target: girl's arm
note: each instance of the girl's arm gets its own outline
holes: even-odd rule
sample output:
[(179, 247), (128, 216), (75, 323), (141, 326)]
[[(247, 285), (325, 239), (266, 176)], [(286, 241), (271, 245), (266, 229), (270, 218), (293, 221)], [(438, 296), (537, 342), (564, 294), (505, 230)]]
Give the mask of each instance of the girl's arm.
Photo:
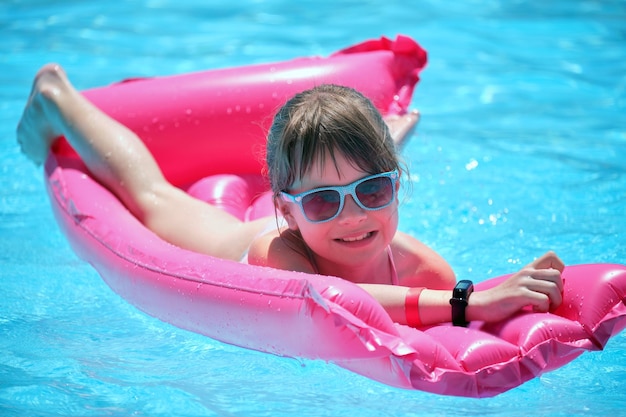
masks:
[[(497, 286), (483, 291), (476, 291), (469, 297), (466, 315), (467, 321), (499, 321), (507, 318), (524, 307), (532, 306), (534, 311), (546, 312), (559, 306), (562, 301), (563, 284), (561, 276), (564, 266), (562, 261), (552, 252), (548, 252)], [(452, 295), (451, 290), (437, 290), (423, 289), (419, 299), (419, 316), (422, 324), (429, 325), (451, 321), (451, 306), (449, 302)], [(401, 324), (406, 324), (405, 302), (409, 287), (369, 284), (359, 284), (382, 304), (393, 320)]]
[[(469, 321), (499, 321), (505, 319), (526, 306), (532, 306), (535, 311), (546, 312), (559, 306), (562, 301), (563, 284), (561, 278), (561, 273), (564, 267), (562, 261), (552, 252), (548, 252), (497, 286), (486, 290), (473, 292), (469, 298), (465, 317)], [(301, 254), (293, 248), (300, 247), (301, 243), (296, 238), (291, 239), (288, 231), (283, 233), (283, 237), (279, 237), (279, 233), (275, 231), (255, 239), (250, 248), (249, 257), (249, 264), (259, 265), (314, 274), (314, 269), (303, 250)], [(449, 301), (452, 296), (453, 283), (448, 281), (450, 277), (443, 268), (443, 274), (437, 274), (437, 278), (446, 278), (442, 281), (433, 278), (431, 269), (437, 269), (437, 263), (432, 264), (421, 273), (427, 275), (425, 279), (418, 277), (421, 282), (433, 282), (432, 288), (451, 287), (446, 289), (422, 289), (417, 306), (420, 320), (423, 325), (451, 322), (451, 306)], [(401, 324), (407, 324), (406, 307), (406, 298), (410, 287), (379, 284), (358, 284), (375, 298), (383, 307), (394, 321)]]

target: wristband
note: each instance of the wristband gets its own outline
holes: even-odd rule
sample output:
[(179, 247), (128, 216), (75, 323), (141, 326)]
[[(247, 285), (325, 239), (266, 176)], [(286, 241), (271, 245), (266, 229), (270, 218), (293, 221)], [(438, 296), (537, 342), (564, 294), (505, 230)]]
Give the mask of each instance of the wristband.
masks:
[(419, 300), (421, 293), (424, 288), (418, 287), (420, 288), (409, 288), (406, 295), (405, 300), (405, 309), (406, 321), (409, 326), (414, 327), (422, 327), (423, 325), (420, 318), (419, 311)]

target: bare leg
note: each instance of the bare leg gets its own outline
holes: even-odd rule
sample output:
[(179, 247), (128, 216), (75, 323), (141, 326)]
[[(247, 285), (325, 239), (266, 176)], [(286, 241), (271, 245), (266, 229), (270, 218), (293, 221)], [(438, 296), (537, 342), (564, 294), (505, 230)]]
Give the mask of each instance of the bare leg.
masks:
[(409, 135), (413, 130), (420, 119), (420, 115), (418, 111), (415, 110), (402, 116), (389, 116), (385, 117), (385, 121), (387, 124), (394, 142), (398, 147), (402, 146)]
[(116, 194), (135, 216), (149, 228), (169, 242), (188, 249), (230, 259), (238, 259), (267, 221), (242, 222), (224, 211), (194, 199), (166, 181), (154, 159), (141, 140), (131, 131), (99, 110), (73, 87), (60, 66), (52, 64), (43, 67), (35, 78), (32, 91), (17, 130), (17, 137), (24, 153), (38, 165), (45, 161), (51, 143), (57, 136), (64, 135), (95, 177)]
[(41, 164), (47, 155), (51, 143), (58, 135), (64, 135), (86, 164), (93, 175), (118, 195), (134, 214), (141, 218), (142, 213), (139, 199), (144, 191), (148, 191), (155, 185), (165, 181), (159, 168), (153, 158), (140, 139), (127, 128), (104, 114), (78, 92), (70, 83), (61, 67), (52, 63), (43, 67), (36, 76), (28, 102), (17, 130), (18, 141), (21, 145), (23, 152), (37, 164)]

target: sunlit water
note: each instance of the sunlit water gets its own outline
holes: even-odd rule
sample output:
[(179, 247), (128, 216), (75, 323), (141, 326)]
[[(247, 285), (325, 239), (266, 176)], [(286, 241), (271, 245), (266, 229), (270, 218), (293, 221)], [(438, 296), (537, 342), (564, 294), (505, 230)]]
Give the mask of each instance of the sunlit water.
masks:
[(387, 387), (324, 362), (282, 358), (233, 347), (165, 324), (140, 312), (113, 293), (90, 267), (78, 260), (55, 224), (44, 189), (42, 173), (20, 154), (13, 134), (37, 68), (48, 60), (62, 63), (79, 89), (93, 87), (129, 77), (159, 75), (280, 60), (306, 55), (326, 54), (361, 40), (400, 33), (414, 37), (428, 50), (430, 59), (414, 98), (414, 106), (423, 112), (423, 120), (404, 152), (414, 181), (401, 209), (401, 226), (434, 247), (450, 261), (459, 277), (477, 281), (514, 270), (551, 248), (568, 263), (626, 263), (626, 165), (626, 4), (622, 1), (468, 1), (462, 2), (336, 1), (242, 1), (238, 2), (153, 0), (108, 2), (6, 0), (0, 4), (0, 141), (0, 415), (128, 416), (357, 416), (490, 415), (515, 416), (624, 415), (626, 384), (626, 333), (615, 336), (603, 352), (587, 353), (566, 366), (494, 398), (478, 400), (442, 396)]

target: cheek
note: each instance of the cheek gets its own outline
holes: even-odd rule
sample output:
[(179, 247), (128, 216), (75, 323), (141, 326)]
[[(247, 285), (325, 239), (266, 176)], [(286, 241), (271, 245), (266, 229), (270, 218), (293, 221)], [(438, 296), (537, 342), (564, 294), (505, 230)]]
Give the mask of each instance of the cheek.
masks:
[(299, 219), (298, 223), (300, 232), (306, 243), (309, 244), (310, 241), (317, 239), (325, 233), (324, 229), (323, 224), (314, 224), (310, 223), (303, 219)]
[(329, 237), (332, 225), (328, 223), (316, 224), (307, 223), (305, 224), (300, 224), (299, 232), (306, 245), (316, 254), (328, 256), (328, 249), (331, 242)]
[(397, 231), (399, 223), (398, 203), (397, 201), (387, 208), (382, 210), (379, 218), (381, 223), (382, 223), (386, 226), (385, 228), (389, 233), (393, 235)]
[(299, 231), (305, 243), (310, 247), (315, 247), (316, 245), (326, 233), (328, 224), (317, 224), (307, 221), (299, 208), (297, 212), (291, 212), (291, 216), (289, 216), (289, 225), (290, 229)]

